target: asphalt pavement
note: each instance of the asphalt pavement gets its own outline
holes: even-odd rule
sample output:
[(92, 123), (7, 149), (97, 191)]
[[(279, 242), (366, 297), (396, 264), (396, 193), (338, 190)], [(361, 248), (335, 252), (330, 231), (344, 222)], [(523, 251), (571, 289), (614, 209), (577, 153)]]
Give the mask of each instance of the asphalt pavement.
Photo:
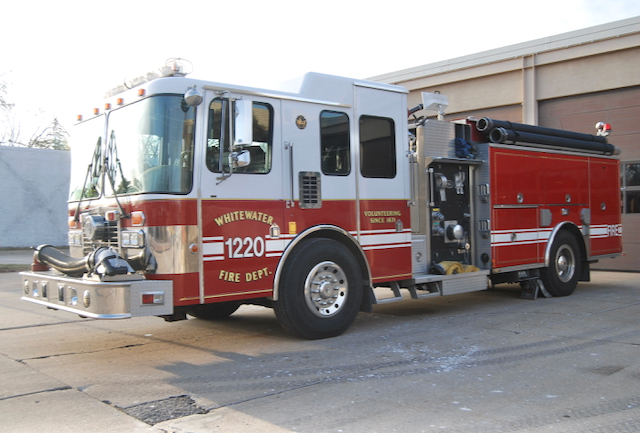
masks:
[(0, 249), (0, 265), (7, 265), (28, 264), (32, 263), (34, 251), (33, 249), (25, 248), (20, 249)]
[[(502, 432), (623, 433), (640, 432), (640, 286), (637, 273), (593, 272), (591, 283), (580, 283), (572, 297), (522, 300), (517, 285), (501, 285), (487, 291), (374, 306), (373, 314), (362, 314), (343, 336), (310, 342), (289, 336), (278, 324), (271, 309), (244, 305), (226, 321), (213, 322), (194, 319), (171, 323), (152, 317), (107, 321), (87, 319), (20, 300), (21, 286), (18, 273), (0, 274), (0, 432), (99, 432), (180, 433), (243, 432), (376, 433), (397, 432), (498, 433)], [(5, 250), (0, 251), (0, 263), (30, 264), (31, 251)]]

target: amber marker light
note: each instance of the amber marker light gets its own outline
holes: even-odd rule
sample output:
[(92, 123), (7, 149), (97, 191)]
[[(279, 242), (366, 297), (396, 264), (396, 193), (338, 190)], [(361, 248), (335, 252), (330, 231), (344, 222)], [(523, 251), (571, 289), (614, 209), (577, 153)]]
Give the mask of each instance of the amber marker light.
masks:
[(93, 110), (93, 114), (96, 115), (98, 115), (100, 112), (99, 108), (94, 108)]
[(120, 106), (124, 104), (124, 99), (122, 98), (117, 98), (116, 102), (118, 103), (116, 104)]
[(145, 96), (146, 93), (144, 88), (138, 89), (138, 93), (137, 91), (139, 97)]
[(131, 222), (132, 226), (142, 226), (145, 222), (145, 218), (146, 220), (144, 213), (141, 211), (135, 211), (131, 213)]
[(79, 122), (83, 120), (83, 116), (80, 114), (79, 113), (76, 117), (77, 121)]
[(111, 103), (105, 103), (104, 108), (106, 110), (110, 110), (112, 108)]

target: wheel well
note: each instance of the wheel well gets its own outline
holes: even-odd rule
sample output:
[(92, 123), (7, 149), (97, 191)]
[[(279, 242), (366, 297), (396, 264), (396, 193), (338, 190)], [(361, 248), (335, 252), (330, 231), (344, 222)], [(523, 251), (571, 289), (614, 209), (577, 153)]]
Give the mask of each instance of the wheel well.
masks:
[(361, 307), (361, 311), (371, 311), (372, 300), (371, 295), (371, 275), (370, 268), (363, 251), (355, 238), (346, 231), (336, 226), (316, 226), (308, 229), (297, 236), (289, 245), (285, 250), (278, 264), (274, 281), (273, 299), (277, 301), (278, 297), (279, 285), (281, 272), (289, 256), (293, 253), (301, 243), (309, 239), (318, 238), (332, 239), (339, 242), (349, 250), (358, 263), (362, 277), (363, 291), (363, 299)]

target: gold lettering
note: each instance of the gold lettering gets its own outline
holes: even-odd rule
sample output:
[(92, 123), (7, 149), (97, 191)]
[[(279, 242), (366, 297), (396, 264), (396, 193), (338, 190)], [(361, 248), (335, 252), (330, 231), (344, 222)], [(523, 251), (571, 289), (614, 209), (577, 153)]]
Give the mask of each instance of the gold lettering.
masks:
[(229, 282), (240, 283), (240, 273), (230, 272), (224, 270), (220, 270), (219, 276), (219, 280), (225, 281)]
[(255, 221), (259, 222), (264, 223), (270, 226), (274, 223), (274, 217), (270, 215), (265, 213), (247, 210), (243, 210), (241, 211), (233, 211), (214, 218), (215, 223), (219, 226), (233, 222), (247, 220)]
[(402, 216), (402, 212), (397, 210), (395, 211), (365, 211), (363, 212), (364, 216), (369, 217), (398, 217)]
[(269, 272), (267, 267), (254, 271), (245, 273), (245, 282), (257, 281), (268, 276)]

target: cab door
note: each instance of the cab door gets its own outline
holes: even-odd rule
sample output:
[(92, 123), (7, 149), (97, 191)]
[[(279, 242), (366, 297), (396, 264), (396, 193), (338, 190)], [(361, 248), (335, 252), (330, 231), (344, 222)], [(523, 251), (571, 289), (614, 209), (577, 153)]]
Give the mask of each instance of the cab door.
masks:
[(411, 238), (409, 201), (410, 197), (410, 185), (407, 160), (406, 99), (402, 93), (393, 90), (355, 86), (358, 161), (357, 165), (359, 170), (357, 183), (359, 240), (370, 264), (374, 283), (386, 281), (406, 279), (412, 277), (411, 260)]
[[(280, 101), (276, 99), (222, 92), (207, 91), (200, 111), (200, 120), (205, 125), (203, 158), (200, 162), (199, 226), (202, 232), (201, 302), (207, 303), (268, 296), (272, 293), (273, 279), (279, 254), (275, 253), (272, 240), (279, 232), (283, 222), (282, 177), (279, 115)], [(242, 125), (250, 125), (249, 132), (242, 132)]]
[(289, 100), (283, 102), (282, 117), (285, 158), (285, 188), (283, 193), (287, 200), (285, 233), (290, 239), (311, 227), (319, 225), (329, 225), (339, 227), (355, 235), (357, 230), (355, 205), (356, 187), (356, 173), (354, 167), (354, 158), (355, 146), (352, 134), (354, 122), (351, 107), (342, 105), (332, 105)]

